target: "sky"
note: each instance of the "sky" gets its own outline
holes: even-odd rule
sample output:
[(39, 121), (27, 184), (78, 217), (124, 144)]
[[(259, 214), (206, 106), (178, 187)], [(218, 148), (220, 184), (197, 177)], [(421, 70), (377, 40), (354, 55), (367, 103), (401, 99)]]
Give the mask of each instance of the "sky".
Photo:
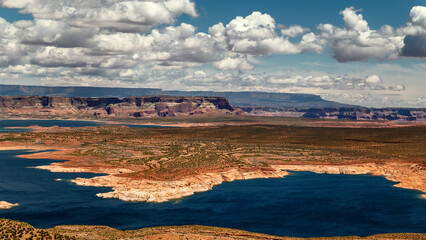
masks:
[(309, 0), (292, 1), (284, 0), (43, 0), (0, 0), (0, 84), (59, 86), (147, 87), (166, 90), (255, 91), (316, 94), (328, 100), (371, 107), (426, 107), (426, 1), (384, 0), (331, 0), (327, 1)]

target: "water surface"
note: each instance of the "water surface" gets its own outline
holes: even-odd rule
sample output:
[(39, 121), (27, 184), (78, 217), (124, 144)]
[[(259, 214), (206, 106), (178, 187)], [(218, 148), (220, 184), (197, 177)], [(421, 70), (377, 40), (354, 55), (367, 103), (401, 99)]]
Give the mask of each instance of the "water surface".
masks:
[[(0, 133), (5, 132), (27, 132), (31, 129), (19, 128), (20, 127), (38, 126), (45, 127), (50, 127), (54, 126), (65, 127), (85, 127), (107, 125), (111, 125), (108, 123), (97, 121), (92, 121), (70, 120), (49, 120), (27, 119), (20, 120), (10, 119), (0, 119)], [(157, 128), (163, 126), (153, 125), (148, 125), (126, 124), (113, 124), (116, 125), (122, 125), (127, 126), (131, 128)], [(19, 127), (17, 128), (9, 129), (6, 127)]]
[(53, 161), (46, 159), (22, 159), (15, 156), (26, 151), (0, 151), (0, 199), (13, 203), (18, 202), (20, 206), (7, 210), (0, 211), (0, 217), (18, 220), (27, 222), (38, 228), (47, 228), (62, 224), (80, 224), (105, 225), (121, 229), (135, 229), (154, 226), (195, 224), (213, 226), (227, 227), (284, 236), (311, 237), (316, 236), (359, 235), (364, 236), (379, 233), (402, 232), (413, 232), (426, 233), (426, 201), (419, 198), (419, 192), (400, 188), (392, 187), (393, 183), (379, 176), (363, 175), (337, 175), (317, 174), (306, 172), (294, 172), (282, 179), (260, 179), (230, 182), (217, 186), (211, 191), (196, 194), (183, 199), (162, 203), (139, 203), (125, 202), (115, 199), (103, 199), (95, 197), (95, 193), (111, 191), (109, 189), (77, 186), (67, 181), (54, 181), (58, 178), (67, 180), (79, 177), (92, 177), (97, 175), (84, 173), (54, 173), (30, 167), (49, 164)]

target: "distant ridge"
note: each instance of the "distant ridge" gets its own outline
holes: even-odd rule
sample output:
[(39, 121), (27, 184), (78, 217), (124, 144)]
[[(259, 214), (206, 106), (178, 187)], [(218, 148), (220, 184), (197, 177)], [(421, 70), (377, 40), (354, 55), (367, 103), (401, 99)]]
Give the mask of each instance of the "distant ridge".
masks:
[(320, 96), (311, 94), (287, 93), (250, 92), (225, 92), (203, 91), (164, 91), (167, 95), (178, 96), (214, 96), (227, 98), (233, 106), (239, 106), (243, 107), (250, 106), (275, 107), (290, 108), (332, 108), (351, 107), (355, 107), (354, 105), (344, 104), (336, 102), (324, 100)]
[(134, 96), (158, 96), (162, 95), (181, 96), (226, 97), (233, 106), (252, 106), (275, 107), (306, 108), (328, 108), (353, 107), (353, 105), (344, 104), (336, 102), (324, 100), (319, 96), (311, 94), (278, 93), (256, 92), (226, 92), (204, 91), (166, 91), (156, 88), (122, 88), (100, 87), (84, 87), (76, 86), (62, 87), (40, 86), (6, 85), (0, 85), (0, 96), (46, 96), (69, 97), (109, 97), (124, 98)]
[(154, 88), (117, 88), (95, 87), (55, 87), (8, 85), (0, 85), (0, 113), (9, 115), (56, 116), (70, 115), (105, 117), (164, 117), (185, 116), (215, 112), (235, 115), (262, 116), (295, 117), (333, 119), (372, 120), (409, 121), (426, 121), (426, 108), (368, 108), (327, 101), (316, 95), (308, 94), (253, 92), (176, 91), (165, 91)]
[(100, 97), (69, 97), (35, 96), (0, 96), (0, 113), (7, 116), (40, 117), (44, 117), (48, 116), (53, 117), (104, 117), (111, 118), (148, 117), (170, 117), (195, 115), (208, 113), (213, 114), (241, 114), (241, 110), (236, 111), (229, 103), (227, 99), (222, 97), (189, 97), (167, 96), (152, 96), (130, 97), (121, 99), (113, 97), (102, 98)]
[(152, 88), (119, 88), (97, 87), (71, 86), (58, 87), (54, 86), (35, 86), (13, 85), (0, 85), (0, 96), (45, 96), (68, 97), (112, 97), (123, 98), (131, 96), (159, 95), (164, 95), (162, 89)]

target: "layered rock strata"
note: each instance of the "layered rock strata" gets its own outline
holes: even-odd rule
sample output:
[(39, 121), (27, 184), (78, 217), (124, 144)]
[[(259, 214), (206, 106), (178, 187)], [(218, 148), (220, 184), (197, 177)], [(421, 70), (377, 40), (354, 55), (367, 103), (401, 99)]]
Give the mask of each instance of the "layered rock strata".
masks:
[(76, 116), (117, 117), (163, 117), (184, 116), (207, 113), (233, 113), (234, 111), (226, 98), (218, 97), (190, 97), (156, 96), (128, 97), (123, 99), (115, 98), (87, 98), (65, 97), (46, 97), (30, 96), (10, 97), (0, 96), (0, 113), (12, 115), (29, 115), (34, 117), (41, 116), (54, 116), (59, 117)]
[(289, 117), (303, 117), (307, 118), (330, 119), (362, 120), (379, 120), (402, 121), (411, 121), (426, 122), (426, 108), (384, 108), (380, 109), (374, 108), (352, 107), (330, 108), (292, 108), (268, 107), (254, 106), (256, 107), (238, 107), (241, 109), (248, 115), (253, 116), (266, 116)]

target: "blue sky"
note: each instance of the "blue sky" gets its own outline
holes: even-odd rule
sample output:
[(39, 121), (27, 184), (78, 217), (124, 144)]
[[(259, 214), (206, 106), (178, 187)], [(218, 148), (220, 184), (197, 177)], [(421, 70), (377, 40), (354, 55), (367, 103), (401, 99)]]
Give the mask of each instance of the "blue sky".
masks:
[(342, 19), (339, 12), (348, 7), (353, 6), (357, 9), (363, 9), (363, 14), (372, 28), (378, 28), (385, 24), (397, 27), (404, 24), (409, 16), (409, 12), (413, 6), (421, 5), (425, 5), (423, 0), (412, 1), (396, 0), (329, 0), (325, 1), (311, 0), (302, 0), (300, 1), (288, 0), (202, 0), (196, 0), (197, 8), (200, 14), (200, 18), (191, 18), (183, 15), (182, 20), (186, 21), (199, 27), (200, 31), (206, 31), (208, 27), (215, 24), (220, 21), (224, 22), (228, 22), (237, 16), (246, 16), (255, 11), (267, 13), (274, 17), (277, 23), (289, 25), (297, 24), (311, 28), (315, 28), (320, 23), (331, 23), (338, 26), (343, 26)]
[(377, 107), (393, 106), (408, 107), (426, 107), (426, 8), (423, 1), (383, 0), (368, 1), (364, 0), (302, 1), (272, 0), (163, 0), (157, 1), (143, 0), (129, 1), (97, 0), (82, 2), (59, 0), (3, 0), (0, 7), (0, 84), (109, 86), (132, 87), (157, 87), (170, 90), (263, 91), (308, 93), (317, 94), (326, 99), (354, 104)]

